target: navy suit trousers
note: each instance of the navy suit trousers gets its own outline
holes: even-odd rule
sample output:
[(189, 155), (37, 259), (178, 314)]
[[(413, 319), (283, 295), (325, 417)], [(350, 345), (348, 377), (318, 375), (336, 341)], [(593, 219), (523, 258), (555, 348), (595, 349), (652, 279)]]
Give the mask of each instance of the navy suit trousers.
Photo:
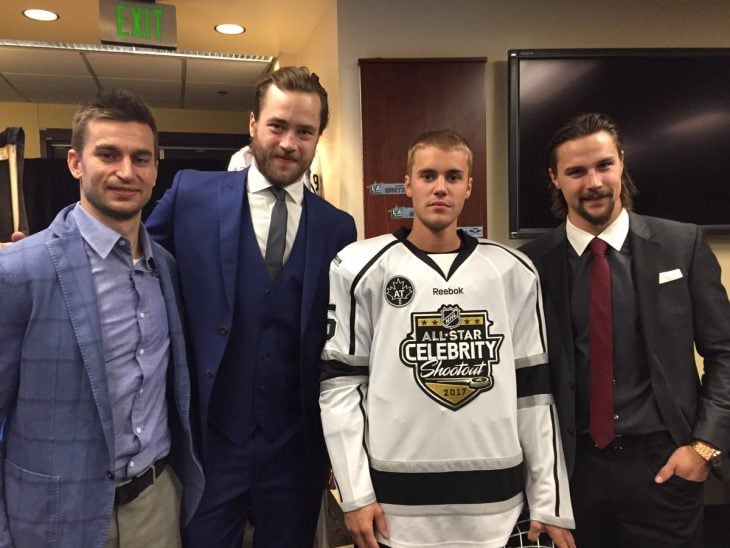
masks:
[(258, 426), (243, 446), (236, 445), (215, 428), (208, 427), (207, 448), (204, 465), (206, 478), (205, 490), (196, 514), (183, 531), (183, 544), (189, 548), (239, 548), (247, 518), (254, 526), (254, 546), (258, 548), (312, 548), (323, 489), (313, 487), (304, 458), (304, 443), (302, 423), (295, 423), (274, 439), (268, 438)]

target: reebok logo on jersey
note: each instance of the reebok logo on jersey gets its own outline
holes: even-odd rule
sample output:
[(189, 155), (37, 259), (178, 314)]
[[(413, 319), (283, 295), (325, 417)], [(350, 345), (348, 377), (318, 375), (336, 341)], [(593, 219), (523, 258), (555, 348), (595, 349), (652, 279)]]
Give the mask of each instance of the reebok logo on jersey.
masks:
[(400, 344), (400, 359), (407, 367), (412, 367), (415, 381), (424, 393), (440, 404), (452, 410), (457, 410), (493, 387), (494, 381), (491, 368), (500, 361), (499, 351), (505, 335), (489, 333), (489, 329), (493, 322), (489, 320), (487, 311), (464, 311), (457, 305), (442, 305), (437, 312), (411, 314), (412, 330)]
[(395, 276), (388, 281), (385, 287), (384, 293), (386, 301), (393, 306), (398, 307), (402, 307), (406, 305), (412, 300), (414, 293), (414, 286), (407, 278), (400, 276)]
[(464, 287), (459, 287), (457, 288), (447, 288), (445, 289), (433, 288), (433, 295), (464, 295)]

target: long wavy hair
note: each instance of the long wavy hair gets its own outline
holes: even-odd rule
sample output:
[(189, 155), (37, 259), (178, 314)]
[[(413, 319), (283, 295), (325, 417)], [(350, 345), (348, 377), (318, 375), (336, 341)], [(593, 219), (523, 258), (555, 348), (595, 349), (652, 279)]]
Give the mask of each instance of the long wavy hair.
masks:
[[(548, 144), (547, 164), (553, 174), (557, 175), (557, 150), (563, 143), (604, 131), (611, 135), (622, 160), (624, 155), (619, 128), (616, 122), (607, 115), (600, 113), (583, 113), (570, 118), (562, 123), (552, 136)], [(624, 163), (620, 198), (622, 206), (629, 211), (633, 209), (634, 199), (638, 191)], [(568, 207), (561, 191), (550, 180), (549, 185), (551, 196), (551, 210), (554, 215), (561, 219), (567, 218)]]

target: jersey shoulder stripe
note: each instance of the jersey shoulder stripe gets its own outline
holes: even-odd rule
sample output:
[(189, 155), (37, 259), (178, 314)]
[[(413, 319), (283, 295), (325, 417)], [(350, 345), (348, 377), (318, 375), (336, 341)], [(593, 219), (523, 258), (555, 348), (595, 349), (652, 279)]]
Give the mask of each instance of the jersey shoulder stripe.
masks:
[(530, 273), (536, 282), (538, 295), (536, 301), (536, 308), (535, 313), (538, 319), (539, 333), (540, 340), (543, 348), (547, 350), (547, 343), (545, 334), (544, 317), (544, 313), (542, 299), (542, 293), (539, 275), (534, 265), (527, 255), (520, 251), (511, 247), (489, 240), (483, 239), (479, 239), (479, 247), (483, 249), (487, 248), (501, 251), (510, 256), (519, 264)]
[(348, 273), (350, 278), (355, 278), (362, 270), (366, 270), (369, 264), (375, 260), (389, 247), (399, 242), (392, 234), (386, 234), (376, 237), (357, 241), (351, 243), (339, 251), (333, 262), (333, 267), (335, 271), (344, 270)]
[(357, 318), (358, 310), (356, 294), (357, 286), (368, 271), (388, 250), (401, 242), (393, 234), (388, 234), (352, 243), (341, 250), (332, 262), (331, 276), (342, 276), (344, 281), (349, 279), (349, 287), (343, 287), (343, 291), (347, 290), (347, 298), (344, 294), (340, 297), (349, 299), (349, 333), (348, 352), (351, 356), (356, 354), (357, 326)]
[(511, 257), (536, 277), (538, 276), (537, 272), (531, 260), (522, 252), (509, 246), (490, 240), (480, 238), (478, 241), (480, 247), (496, 250), (500, 250)]

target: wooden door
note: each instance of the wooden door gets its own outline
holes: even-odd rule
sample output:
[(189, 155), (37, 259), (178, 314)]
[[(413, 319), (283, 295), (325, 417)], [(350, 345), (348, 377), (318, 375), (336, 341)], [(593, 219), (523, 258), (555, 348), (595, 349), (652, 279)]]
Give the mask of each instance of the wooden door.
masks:
[(485, 58), (440, 59), (360, 59), (363, 143), (365, 238), (396, 231), (402, 225), (411, 226), (412, 209), (409, 198), (402, 193), (408, 147), (418, 135), (428, 130), (444, 128), (455, 130), (466, 138), (473, 150), (473, 190), (459, 220), (459, 226), (468, 229), (472, 234), (486, 236), (486, 133)]

